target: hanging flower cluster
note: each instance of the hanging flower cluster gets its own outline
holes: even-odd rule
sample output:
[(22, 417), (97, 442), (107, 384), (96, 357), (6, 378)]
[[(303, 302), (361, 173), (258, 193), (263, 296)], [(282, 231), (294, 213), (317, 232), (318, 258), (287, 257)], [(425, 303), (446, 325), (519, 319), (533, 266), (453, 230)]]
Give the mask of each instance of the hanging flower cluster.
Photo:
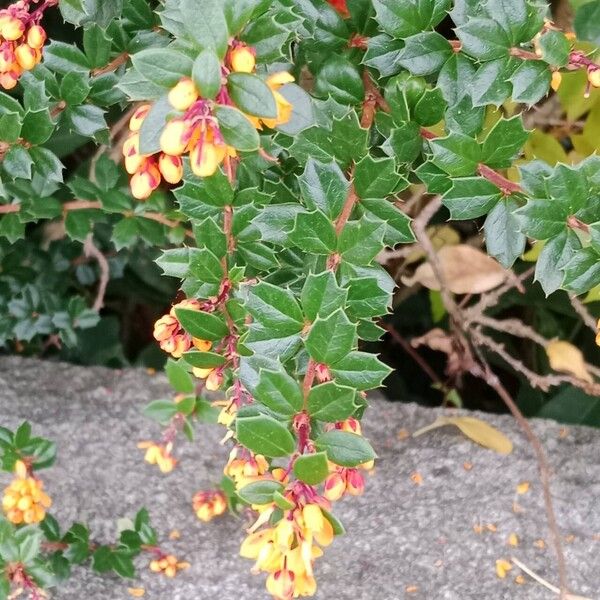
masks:
[(42, 60), (42, 49), (46, 40), (46, 31), (38, 24), (43, 15), (43, 10), (29, 11), (30, 1), (21, 0), (0, 11), (0, 87), (9, 90), (15, 87), (22, 73), (33, 69)]
[(196, 493), (193, 498), (193, 508), (196, 515), (202, 522), (207, 522), (225, 513), (227, 509), (227, 501), (224, 493), (218, 490), (213, 490), (205, 492), (201, 491)]
[(15, 478), (5, 490), (2, 502), (2, 506), (8, 520), (14, 524), (32, 524), (42, 522), (46, 515), (46, 510), (53, 504), (50, 498), (43, 490), (43, 482), (31, 475), (25, 463), (19, 459), (15, 466)]
[[(233, 41), (221, 67), (221, 87), (215, 98), (206, 97), (191, 77), (183, 77), (168, 93), (168, 101), (173, 110), (173, 116), (169, 119), (160, 136), (160, 152), (148, 155), (140, 152), (140, 131), (152, 105), (145, 104), (137, 109), (130, 122), (131, 135), (126, 141), (123, 148), (126, 170), (132, 177), (130, 183), (132, 195), (139, 200), (146, 200), (163, 180), (170, 184), (180, 183), (184, 173), (183, 157), (188, 156), (191, 170), (197, 177), (208, 177), (214, 174), (219, 166), (238, 155), (235, 147), (226, 143), (215, 112), (216, 106), (236, 106), (227, 89), (227, 76), (232, 73), (254, 73), (256, 65), (254, 50), (238, 41)], [(277, 116), (273, 118), (258, 117), (244, 113), (246, 117), (258, 131), (264, 127), (273, 128), (288, 122), (292, 114), (292, 106), (279, 91), (283, 85), (293, 82), (294, 78), (288, 72), (276, 72), (265, 79), (273, 95), (277, 109)]]

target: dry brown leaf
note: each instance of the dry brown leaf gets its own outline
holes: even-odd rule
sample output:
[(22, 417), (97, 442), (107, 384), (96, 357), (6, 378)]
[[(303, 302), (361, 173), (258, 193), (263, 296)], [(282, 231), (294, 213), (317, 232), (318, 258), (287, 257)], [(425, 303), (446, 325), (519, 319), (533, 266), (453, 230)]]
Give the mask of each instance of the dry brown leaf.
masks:
[(448, 417), (440, 416), (431, 424), (414, 433), (412, 437), (416, 437), (431, 430), (447, 425), (453, 425), (459, 428), (462, 433), (470, 439), (478, 444), (501, 454), (508, 454), (512, 452), (513, 445), (510, 439), (497, 429), (480, 419), (468, 416)]
[[(444, 246), (438, 253), (439, 264), (449, 291), (458, 294), (479, 294), (496, 288), (506, 280), (509, 274), (499, 263), (480, 250), (465, 244), (450, 246)], [(402, 282), (409, 287), (418, 283), (430, 289), (440, 290), (440, 283), (435, 275), (431, 263), (425, 262), (418, 267), (412, 277), (403, 277)]]
[(570, 374), (584, 381), (592, 383), (593, 379), (587, 369), (583, 355), (580, 350), (573, 345), (565, 341), (559, 340), (555, 340), (548, 343), (546, 347), (546, 352), (552, 369), (556, 371)]

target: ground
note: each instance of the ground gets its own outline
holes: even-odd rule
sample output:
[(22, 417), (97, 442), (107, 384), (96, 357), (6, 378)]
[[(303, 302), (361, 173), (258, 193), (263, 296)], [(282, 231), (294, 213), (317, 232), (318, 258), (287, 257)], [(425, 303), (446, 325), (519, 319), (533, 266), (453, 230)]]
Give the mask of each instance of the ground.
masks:
[[(556, 563), (545, 518), (535, 459), (516, 423), (508, 416), (479, 415), (512, 438), (514, 452), (505, 457), (473, 444), (449, 426), (412, 439), (405, 434), (432, 422), (441, 411), (422, 408), (412, 404), (391, 403), (374, 396), (364, 427), (379, 456), (375, 472), (368, 480), (365, 496), (343, 501), (335, 508), (347, 530), (317, 563), (318, 600), (540, 600), (558, 597), (526, 576), (525, 583), (515, 584), (516, 566), (503, 580), (496, 577), (495, 560), (514, 556), (555, 585)], [(99, 542), (115, 539), (117, 518), (133, 515), (140, 506), (147, 506), (166, 548), (192, 566), (172, 581), (149, 572), (145, 556), (138, 560), (139, 576), (133, 582), (94, 574), (88, 569), (76, 569), (75, 576), (54, 593), (55, 600), (118, 600), (130, 598), (127, 587), (143, 587), (148, 600), (212, 599), (237, 600), (266, 600), (263, 577), (250, 575), (250, 561), (237, 557), (245, 521), (228, 517), (206, 524), (198, 522), (190, 507), (193, 492), (211, 487), (219, 478), (227, 451), (218, 444), (223, 429), (202, 425), (194, 445), (183, 441), (179, 447), (181, 465), (167, 477), (144, 463), (136, 442), (158, 436), (158, 427), (141, 416), (141, 408), (150, 400), (168, 396), (169, 389), (162, 375), (151, 376), (141, 370), (118, 371), (4, 357), (0, 361), (0, 423), (12, 427), (28, 418), (36, 433), (58, 441), (58, 463), (43, 474), (55, 503), (53, 513), (64, 526), (77, 519), (88, 523)], [(600, 585), (600, 436), (598, 430), (574, 427), (565, 428), (551, 421), (534, 420), (535, 429), (547, 449), (554, 469), (553, 496), (563, 536), (572, 592), (598, 600)], [(520, 541), (515, 548), (506, 544), (510, 533), (516, 533)], [(516, 494), (518, 483), (531, 482), (527, 493)], [(174, 529), (182, 533), (179, 540), (167, 539)]]

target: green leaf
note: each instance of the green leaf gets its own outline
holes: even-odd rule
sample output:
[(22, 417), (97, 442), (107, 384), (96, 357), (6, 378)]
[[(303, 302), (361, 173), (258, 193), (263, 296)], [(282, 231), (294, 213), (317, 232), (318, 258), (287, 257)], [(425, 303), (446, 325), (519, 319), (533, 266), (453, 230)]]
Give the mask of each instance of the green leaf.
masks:
[(315, 361), (329, 365), (337, 362), (349, 353), (354, 345), (356, 337), (356, 325), (350, 322), (344, 311), (340, 308), (326, 318), (318, 317), (314, 322), (306, 339), (305, 344), (308, 353)]
[(302, 407), (303, 401), (302, 394), (297, 381), (288, 374), (282, 366), (278, 371), (261, 369), (259, 375), (259, 382), (254, 391), (253, 395), (255, 399), (273, 411), (282, 415), (290, 416), (300, 411)]
[(300, 480), (309, 485), (318, 485), (327, 478), (329, 471), (327, 456), (326, 452), (318, 452), (313, 454), (305, 454), (298, 456), (294, 462), (293, 471), (295, 476)]
[(385, 223), (385, 231), (383, 241), (387, 246), (392, 247), (400, 243), (412, 243), (415, 239), (414, 234), (411, 228), (411, 219), (391, 202), (382, 198), (361, 199), (361, 205), (367, 212)]
[(298, 178), (303, 198), (310, 209), (320, 209), (333, 220), (338, 217), (346, 199), (350, 184), (337, 164), (333, 162), (325, 164), (310, 158), (307, 163), (303, 174)]
[(91, 68), (96, 68), (103, 67), (110, 61), (111, 41), (103, 30), (96, 22), (85, 29), (83, 35), (83, 44), (84, 50), (89, 62)]
[(528, 236), (538, 240), (545, 240), (557, 235), (565, 230), (568, 211), (560, 201), (555, 199), (530, 199), (525, 206), (516, 211), (518, 217), (521, 224), (521, 230)]
[(187, 363), (194, 367), (201, 368), (214, 368), (226, 364), (227, 360), (222, 355), (212, 352), (189, 351), (184, 353), (182, 357)]
[(457, 178), (452, 180), (453, 182), (452, 188), (444, 194), (443, 203), (449, 210), (452, 219), (459, 220), (473, 219), (486, 214), (495, 206), (502, 196), (500, 191), (497, 186), (482, 177), (475, 176), (473, 177)]
[[(48, 109), (43, 109), (38, 111), (28, 111), (23, 120), (21, 131), (21, 136), (29, 142), (35, 145), (42, 144), (48, 141), (55, 129), (55, 124), (52, 119)], [(94, 107), (90, 107), (92, 110), (87, 113), (93, 113), (95, 116), (103, 114), (100, 108)], [(103, 117), (101, 117), (102, 123), (101, 129), (106, 127)], [(72, 111), (78, 109), (71, 109), (68, 114), (73, 115)], [(94, 128), (90, 135), (98, 131)], [(71, 123), (74, 123), (72, 116)], [(80, 110), (85, 107), (79, 107)], [(76, 124), (80, 127), (83, 125)]]
[(315, 82), (315, 95), (325, 97), (330, 96), (337, 102), (341, 104), (359, 104), (364, 98), (364, 84), (361, 76), (356, 66), (343, 56), (334, 54), (325, 61), (321, 66), (317, 74)]
[(88, 74), (83, 72), (72, 71), (63, 77), (60, 87), (60, 92), (62, 99), (68, 103), (66, 104), (76, 105), (81, 104), (87, 97), (91, 88)]
[(574, 255), (564, 268), (565, 278), (562, 286), (576, 294), (582, 294), (599, 285), (600, 285), (600, 255), (591, 248), (585, 248)]
[(489, 132), (483, 144), (482, 153), (482, 162), (493, 168), (506, 168), (510, 166), (517, 155), (521, 152), (522, 148), (530, 134), (524, 129), (521, 115), (516, 115), (509, 119), (501, 118)]
[(204, 283), (220, 283), (224, 277), (223, 268), (220, 260), (209, 250), (205, 248), (201, 249), (194, 248), (190, 249), (189, 274)]
[(232, 203), (234, 198), (234, 192), (226, 175), (220, 169), (213, 176), (202, 178), (191, 176), (187, 177), (183, 186), (175, 191), (175, 195), (184, 214), (194, 219), (203, 219), (218, 212), (222, 214), (222, 207)]
[(515, 214), (520, 205), (518, 201), (510, 197), (501, 200), (490, 211), (484, 223), (484, 233), (488, 254), (496, 259), (506, 268), (511, 267), (517, 258), (524, 252), (527, 239), (519, 230), (519, 221)]
[(356, 265), (365, 265), (370, 264), (383, 247), (383, 239), (386, 229), (385, 222), (364, 217), (357, 221), (351, 221), (344, 228), (339, 238), (338, 251), (346, 262)]
[(421, 153), (423, 145), (423, 139), (421, 138), (419, 125), (415, 122), (409, 122), (391, 130), (389, 136), (382, 145), (382, 150), (389, 156), (393, 157), (397, 161), (407, 163), (413, 162)]
[(387, 313), (390, 307), (391, 301), (391, 296), (389, 292), (381, 287), (379, 281), (373, 277), (359, 277), (351, 280), (348, 284), (348, 290), (347, 313), (353, 319), (358, 319), (371, 318), (383, 315)]
[(325, 451), (330, 461), (340, 466), (347, 467), (355, 467), (375, 459), (376, 455), (368, 441), (360, 435), (335, 429), (333, 429), (320, 435), (315, 442), (315, 445), (318, 450)]
[(394, 158), (373, 158), (369, 153), (355, 165), (354, 178), (355, 190), (360, 198), (383, 198), (397, 191), (400, 186), (402, 178), (396, 171), (396, 166)]
[(450, 9), (451, 3), (447, 0), (413, 0), (409, 2), (399, 2), (395, 0), (373, 0), (373, 5), (376, 11), (376, 17), (382, 29), (394, 37), (403, 38), (420, 32), (424, 29), (431, 28), (439, 23), (445, 15), (446, 11)]
[(477, 141), (472, 138), (459, 133), (454, 132), (444, 138), (434, 139), (429, 142), (433, 153), (432, 162), (453, 177), (467, 176), (473, 174), (476, 170), (478, 165), (481, 160), (481, 147)]
[(150, 110), (145, 118), (139, 133), (140, 137), (139, 146), (140, 153), (149, 155), (160, 151), (160, 137), (168, 121), (168, 117), (172, 114), (174, 109), (170, 104), (166, 95), (154, 102)]
[(585, 40), (595, 43), (596, 45), (600, 45), (600, 0), (593, 0), (579, 6), (575, 16), (574, 27), (578, 39)]
[(344, 307), (348, 292), (339, 286), (333, 273), (329, 270), (318, 274), (309, 273), (305, 281), (301, 294), (301, 302), (304, 313), (309, 321), (314, 321), (318, 316), (326, 318), (338, 309)]
[(354, 404), (355, 390), (350, 387), (339, 386), (334, 382), (328, 382), (312, 387), (308, 397), (308, 411), (311, 417), (320, 421), (329, 422), (334, 422), (343, 421), (353, 414), (355, 408)]
[(261, 6), (261, 2), (264, 3), (264, 0), (224, 0), (224, 12), (229, 31), (232, 36), (238, 34), (250, 19), (254, 11)]
[(176, 392), (185, 393), (193, 393), (195, 390), (194, 380), (186, 368), (180, 363), (169, 358), (165, 368), (166, 374), (170, 384)]
[(261, 454), (267, 457), (285, 457), (290, 455), (295, 449), (295, 439), (286, 426), (272, 417), (265, 415), (257, 415), (248, 417), (238, 417), (236, 420), (236, 438), (241, 444), (256, 454)]
[(104, 117), (104, 111), (99, 107), (88, 103), (83, 105), (70, 107), (62, 114), (71, 131), (76, 133), (85, 137), (96, 137), (96, 134), (107, 129), (107, 124)]
[(398, 61), (404, 44), (402, 40), (392, 38), (384, 33), (370, 38), (368, 44), (368, 48), (363, 59), (363, 63), (368, 66), (377, 69), (382, 77), (387, 77), (395, 74), (400, 71), (400, 66)]
[(233, 101), (239, 109), (248, 114), (265, 118), (276, 118), (278, 113), (276, 102), (272, 92), (265, 82), (257, 76), (249, 73), (231, 73), (228, 77), (227, 82), (228, 90)]
[(332, 374), (339, 385), (344, 385), (353, 387), (361, 391), (375, 388), (380, 386), (391, 370), (372, 354), (358, 351), (353, 351), (330, 368)]
[(514, 72), (510, 79), (513, 87), (512, 97), (514, 101), (532, 105), (536, 103), (548, 93), (551, 80), (551, 72), (546, 63), (539, 61), (523, 60), (520, 65)]
[(217, 106), (215, 112), (221, 131), (226, 143), (243, 152), (251, 152), (257, 150), (260, 146), (260, 137), (250, 121), (246, 118), (242, 112), (235, 108), (227, 106)]
[(203, 98), (214, 99), (218, 93), (222, 85), (221, 64), (213, 49), (207, 48), (200, 52), (194, 63), (192, 71), (192, 78), (196, 86)]
[(462, 43), (462, 51), (476, 59), (487, 61), (497, 59), (506, 56), (511, 46), (511, 41), (504, 30), (496, 21), (486, 18), (473, 18), (456, 30), (457, 35)]
[(250, 483), (241, 488), (238, 492), (239, 497), (245, 502), (251, 505), (265, 505), (273, 502), (273, 496), (276, 491), (280, 493), (284, 490), (284, 486), (279, 482), (271, 480), (264, 480)]
[(516, 68), (517, 63), (508, 57), (503, 57), (498, 59), (483, 63), (478, 69), (472, 79), (471, 86), (473, 105), (477, 107), (485, 106), (489, 104), (500, 106), (512, 94), (512, 87), (510, 79)]
[(163, 88), (173, 88), (179, 81), (183, 77), (191, 75), (193, 64), (193, 60), (186, 55), (172, 48), (161, 48), (156, 47), (143, 50), (135, 54), (131, 58), (134, 68), (151, 82)]
[(168, 400), (156, 400), (148, 404), (143, 410), (144, 415), (149, 418), (156, 421), (161, 424), (166, 424), (179, 412), (177, 404)]
[(449, 43), (443, 36), (436, 32), (422, 32), (405, 39), (405, 45), (398, 57), (398, 62), (405, 68), (415, 75), (429, 75), (435, 73), (440, 70), (447, 59), (451, 57), (452, 53), (452, 49)]
[(257, 322), (267, 330), (273, 330), (284, 336), (300, 332), (304, 325), (304, 319), (300, 307), (291, 291), (262, 281), (250, 288), (246, 305), (247, 309)]
[(193, 337), (211, 341), (220, 340), (230, 332), (223, 318), (219, 315), (206, 312), (180, 308), (175, 310), (177, 317), (185, 331), (189, 333)]
[(570, 44), (564, 33), (554, 30), (549, 30), (540, 37), (539, 42), (539, 47), (542, 52), (542, 60), (553, 66), (564, 67), (569, 60)]
[(336, 248), (336, 236), (334, 228), (329, 217), (319, 210), (306, 213), (299, 213), (296, 218), (295, 226), (289, 236), (289, 241), (304, 251), (316, 254), (326, 255), (331, 253)]
[(544, 292), (547, 296), (559, 289), (563, 283), (565, 276), (563, 269), (577, 254), (581, 249), (581, 243), (576, 234), (572, 231), (566, 229), (559, 234), (546, 242), (537, 260), (534, 280), (540, 283)]
[(179, 4), (185, 28), (201, 48), (214, 49), (220, 59), (224, 58), (228, 45), (229, 33), (222, 0), (203, 0), (201, 4), (195, 0), (182, 0)]
[(6, 172), (14, 178), (31, 179), (31, 176), (33, 161), (28, 151), (21, 145), (15, 144), (9, 148), (8, 152), (4, 155), (3, 166)]
[(89, 71), (90, 65), (87, 57), (75, 45), (53, 40), (44, 49), (44, 65), (51, 70), (63, 74), (65, 74), (75, 70), (80, 71)]

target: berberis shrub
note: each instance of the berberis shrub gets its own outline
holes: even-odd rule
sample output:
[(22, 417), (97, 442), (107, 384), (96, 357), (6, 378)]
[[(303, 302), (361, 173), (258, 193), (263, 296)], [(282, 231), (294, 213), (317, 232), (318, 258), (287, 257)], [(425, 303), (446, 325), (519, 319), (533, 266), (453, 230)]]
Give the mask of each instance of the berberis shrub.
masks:
[[(560, 88), (564, 73), (575, 70), (584, 81), (581, 96), (600, 86), (600, 67), (594, 61), (595, 46), (555, 27), (546, 5), (536, 0), (350, 0), (327, 3), (322, 0), (102, 0), (21, 0), (0, 11), (0, 118), (0, 228), (2, 261), (0, 341), (18, 345), (41, 338), (74, 347), (79, 330), (95, 326), (109, 275), (118, 269), (124, 250), (142, 243), (163, 250), (156, 261), (166, 276), (182, 281), (171, 311), (156, 322), (153, 335), (168, 358), (167, 373), (176, 393), (173, 400), (152, 402), (145, 412), (167, 428), (159, 440), (140, 442), (146, 460), (167, 474), (177, 465), (173, 446), (181, 430), (191, 439), (195, 420), (218, 420), (231, 451), (221, 489), (197, 493), (192, 506), (201, 520), (249, 505), (257, 515), (240, 550), (266, 578), (267, 593), (280, 600), (316, 593), (315, 563), (342, 528), (333, 504), (344, 496), (361, 494), (376, 455), (360, 428), (368, 391), (381, 385), (391, 369), (358, 346), (381, 337), (380, 318), (390, 310), (394, 281), (375, 259), (386, 248), (416, 241), (401, 200), (403, 191), (418, 188), (444, 204), (453, 220), (481, 219), (488, 254), (509, 269), (534, 239), (538, 254), (535, 275), (547, 295), (561, 288), (578, 296), (600, 284), (600, 160), (595, 154), (572, 165), (518, 160), (530, 135), (520, 114)], [(95, 569), (132, 576), (135, 555), (151, 552), (151, 570), (171, 576), (188, 565), (162, 552), (144, 509), (113, 544), (97, 544), (81, 523), (63, 533), (48, 512), (51, 502), (37, 473), (54, 461), (54, 444), (33, 436), (26, 422), (15, 432), (0, 427), (2, 466), (15, 475), (2, 500), (6, 519), (0, 521), (0, 599), (19, 589), (34, 598), (68, 574), (70, 566), (90, 559)], [(101, 266), (94, 306), (65, 274), (80, 242), (86, 257)], [(59, 15), (76, 28), (76, 43), (47, 38), (43, 23)], [(72, 243), (56, 246), (57, 236), (29, 244), (34, 223), (61, 224)], [(86, 156), (83, 167), (71, 168), (71, 154)], [(598, 39), (587, 23), (587, 40)]]

